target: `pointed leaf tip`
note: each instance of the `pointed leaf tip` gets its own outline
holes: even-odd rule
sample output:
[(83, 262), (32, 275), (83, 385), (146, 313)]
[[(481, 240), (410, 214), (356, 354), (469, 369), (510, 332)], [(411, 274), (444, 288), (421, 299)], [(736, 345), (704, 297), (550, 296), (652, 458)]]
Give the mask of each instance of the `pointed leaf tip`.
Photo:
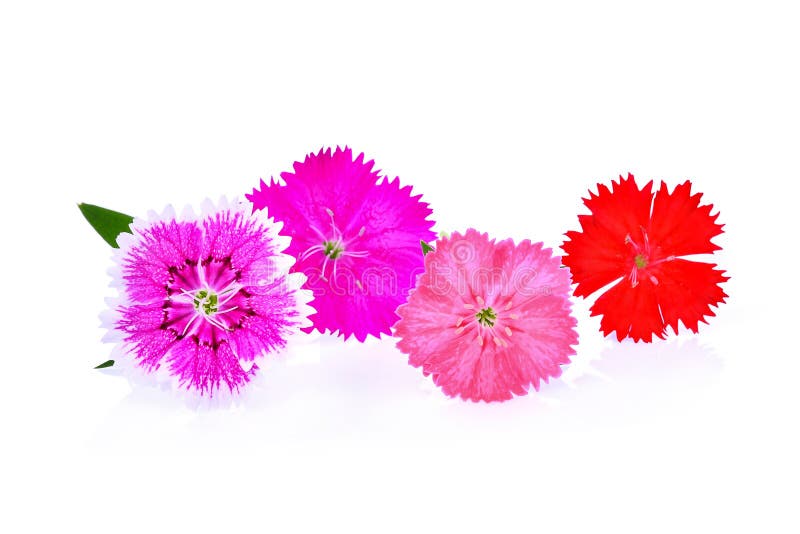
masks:
[(423, 255), (427, 255), (430, 252), (435, 251), (434, 247), (424, 241), (420, 241), (423, 254)]
[(134, 218), (128, 215), (91, 204), (81, 203), (77, 205), (83, 215), (89, 223), (106, 242), (114, 248), (118, 248), (117, 242), (117, 237), (122, 233), (130, 233), (130, 226)]
[(104, 362), (93, 368), (96, 369), (102, 369), (106, 368), (111, 367), (115, 364), (115, 361), (112, 359)]

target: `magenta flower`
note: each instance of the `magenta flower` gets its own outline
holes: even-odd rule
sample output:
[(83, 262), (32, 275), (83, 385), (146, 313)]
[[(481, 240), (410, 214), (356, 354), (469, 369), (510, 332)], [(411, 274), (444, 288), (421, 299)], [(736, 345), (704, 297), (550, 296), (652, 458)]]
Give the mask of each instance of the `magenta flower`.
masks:
[(172, 377), (184, 388), (213, 396), (224, 383), (230, 393), (236, 393), (258, 369), (256, 360), (285, 346), (290, 333), (308, 324), (310, 292), (299, 289), (305, 281), (303, 274), (287, 274), (293, 259), (281, 253), (288, 245), (290, 238), (279, 236), (280, 225), (260, 214), (252, 214), (248, 203), (229, 203), (223, 199), (217, 209), (207, 201), (202, 216), (195, 216), (189, 208), (178, 218), (169, 206), (161, 217), (151, 213), (150, 222), (136, 220), (131, 228), (133, 234), (120, 234), (115, 255), (116, 267), (112, 284), (121, 295), (103, 320), (109, 329), (108, 340), (117, 340), (129, 360), (146, 372), (159, 372)]
[(569, 272), (560, 267), (560, 259), (539, 243), (524, 241), (516, 246), (511, 239), (497, 242), (471, 228), (463, 235), (456, 233), (437, 242), (436, 249), (425, 257), (425, 272), (420, 278), (407, 303), (398, 309), (401, 319), (395, 327), (399, 350), (409, 356), (409, 364), (422, 369), (449, 396), (457, 396), (474, 401), (501, 401), (527, 393), (531, 383), (537, 391), (541, 381), (560, 376), (562, 367), (575, 352), (571, 346), (577, 343), (576, 320), (571, 314)]
[(285, 186), (273, 180), (268, 184), (262, 182), (248, 197), (257, 209), (267, 209), (269, 215), (282, 222), (292, 241), (287, 252), (298, 259), (292, 271), (305, 273), (308, 278), (306, 286), (314, 292), (316, 313), (311, 316), (313, 327), (322, 332), (337, 332), (346, 339), (352, 335), (362, 342), (369, 335), (391, 334), (391, 327), (397, 320), (396, 310), (405, 300), (424, 264), (419, 242), (433, 239), (435, 234), (430, 230), (434, 223), (426, 219), (432, 212), (426, 203), (420, 201), (421, 195), (411, 196), (411, 186), (401, 187), (397, 178), (390, 181), (373, 170), (374, 161), (364, 162), (363, 152), (354, 160), (350, 148), (337, 148), (334, 153), (329, 149), (308, 155), (303, 163), (295, 162), (294, 173), (281, 173)]

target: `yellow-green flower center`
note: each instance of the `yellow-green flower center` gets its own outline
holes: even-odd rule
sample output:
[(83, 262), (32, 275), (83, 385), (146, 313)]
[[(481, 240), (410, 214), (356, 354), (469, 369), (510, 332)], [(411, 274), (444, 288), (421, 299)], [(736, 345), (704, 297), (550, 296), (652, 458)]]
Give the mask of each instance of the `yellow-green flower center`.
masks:
[(339, 258), (344, 250), (340, 242), (336, 241), (327, 241), (323, 243), (324, 249), (324, 255), (331, 259), (335, 260)]
[(493, 327), (497, 318), (495, 311), (490, 307), (486, 307), (481, 310), (476, 314), (476, 318), (479, 323), (484, 326)]
[(635, 264), (638, 269), (642, 269), (646, 267), (648, 264), (647, 258), (642, 254), (637, 254), (634, 260)]
[(214, 315), (218, 310), (219, 301), (218, 296), (216, 293), (208, 289), (204, 289), (198, 291), (195, 295), (193, 301), (194, 308), (203, 315), (208, 316)]

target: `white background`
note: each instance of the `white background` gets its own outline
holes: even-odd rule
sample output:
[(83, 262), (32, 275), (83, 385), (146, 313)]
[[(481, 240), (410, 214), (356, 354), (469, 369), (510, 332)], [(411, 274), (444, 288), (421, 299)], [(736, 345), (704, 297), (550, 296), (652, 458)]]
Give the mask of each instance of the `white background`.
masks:
[[(797, 206), (798, 155), (798, 17), (785, 4), (724, 2), (487, 4), (251, 4), (135, 2), (3, 2), (0, 12), (0, 179), (2, 183), (2, 288), (0, 528), (4, 531), (246, 531), (721, 532), (798, 532), (798, 493)], [(167, 204), (199, 203), (205, 196), (240, 195), (314, 149), (347, 143), (420, 191), (435, 210), (438, 231), (477, 227), (497, 237), (531, 238), (558, 247), (565, 230), (574, 229), (588, 188), (626, 172), (675, 184), (689, 178), (720, 211), (725, 228), (717, 260), (732, 278), (725, 286), (730, 298), (707, 327), (646, 346), (603, 339), (584, 302), (575, 306), (582, 341), (572, 367), (541, 391), (500, 405), (475, 405), (445, 398), (385, 339), (361, 344), (316, 337), (271, 367), (251, 394), (229, 410), (196, 410), (172, 396), (91, 369), (110, 355), (96, 319), (108, 294), (109, 249), (81, 218), (75, 203), (92, 202), (137, 215)]]

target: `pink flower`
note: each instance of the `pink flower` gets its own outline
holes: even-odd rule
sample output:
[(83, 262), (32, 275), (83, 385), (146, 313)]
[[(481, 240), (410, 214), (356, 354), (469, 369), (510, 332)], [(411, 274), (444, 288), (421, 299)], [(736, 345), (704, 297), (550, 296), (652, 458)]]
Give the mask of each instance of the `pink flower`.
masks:
[(295, 162), (294, 173), (281, 173), (285, 186), (273, 180), (268, 184), (263, 182), (248, 197), (257, 209), (267, 209), (269, 215), (284, 223), (292, 242), (287, 252), (298, 259), (292, 271), (305, 273), (308, 277), (307, 286), (314, 292), (316, 313), (312, 315), (313, 327), (322, 332), (337, 332), (346, 339), (352, 335), (362, 342), (369, 335), (391, 334), (391, 327), (397, 320), (396, 310), (405, 300), (424, 264), (419, 242), (433, 239), (435, 234), (430, 230), (434, 223), (426, 219), (432, 212), (426, 203), (420, 201), (421, 195), (411, 196), (411, 186), (401, 187), (397, 178), (390, 181), (373, 170), (374, 161), (364, 162), (363, 152), (354, 160), (350, 148), (338, 148), (333, 152), (329, 149), (308, 155), (303, 163)]
[(305, 281), (302, 274), (287, 274), (293, 260), (281, 252), (288, 246), (289, 238), (279, 236), (280, 225), (260, 215), (252, 214), (248, 203), (229, 203), (223, 199), (217, 209), (208, 201), (201, 216), (195, 216), (189, 207), (179, 218), (169, 206), (161, 217), (152, 213), (149, 222), (136, 220), (131, 228), (133, 234), (123, 233), (118, 239), (119, 248), (115, 253), (114, 285), (121, 295), (103, 319), (109, 330), (108, 340), (120, 341), (124, 353), (146, 372), (158, 371), (174, 378), (180, 386), (212, 396), (224, 384), (231, 393), (237, 392), (257, 370), (256, 360), (285, 346), (289, 335), (308, 323), (310, 292), (299, 289)]
[(541, 381), (560, 376), (562, 367), (575, 352), (571, 345), (577, 344), (576, 321), (572, 316), (569, 298), (570, 280), (568, 270), (560, 268), (560, 260), (540, 243), (522, 242), (516, 246), (511, 239), (497, 242), (471, 228), (463, 235), (456, 233), (437, 242), (436, 250), (425, 256), (425, 269), (407, 303), (398, 309), (401, 319), (395, 327), (399, 350), (409, 355), (409, 364), (422, 369), (448, 395), (476, 401), (501, 401), (527, 393), (531, 383), (537, 391)]

